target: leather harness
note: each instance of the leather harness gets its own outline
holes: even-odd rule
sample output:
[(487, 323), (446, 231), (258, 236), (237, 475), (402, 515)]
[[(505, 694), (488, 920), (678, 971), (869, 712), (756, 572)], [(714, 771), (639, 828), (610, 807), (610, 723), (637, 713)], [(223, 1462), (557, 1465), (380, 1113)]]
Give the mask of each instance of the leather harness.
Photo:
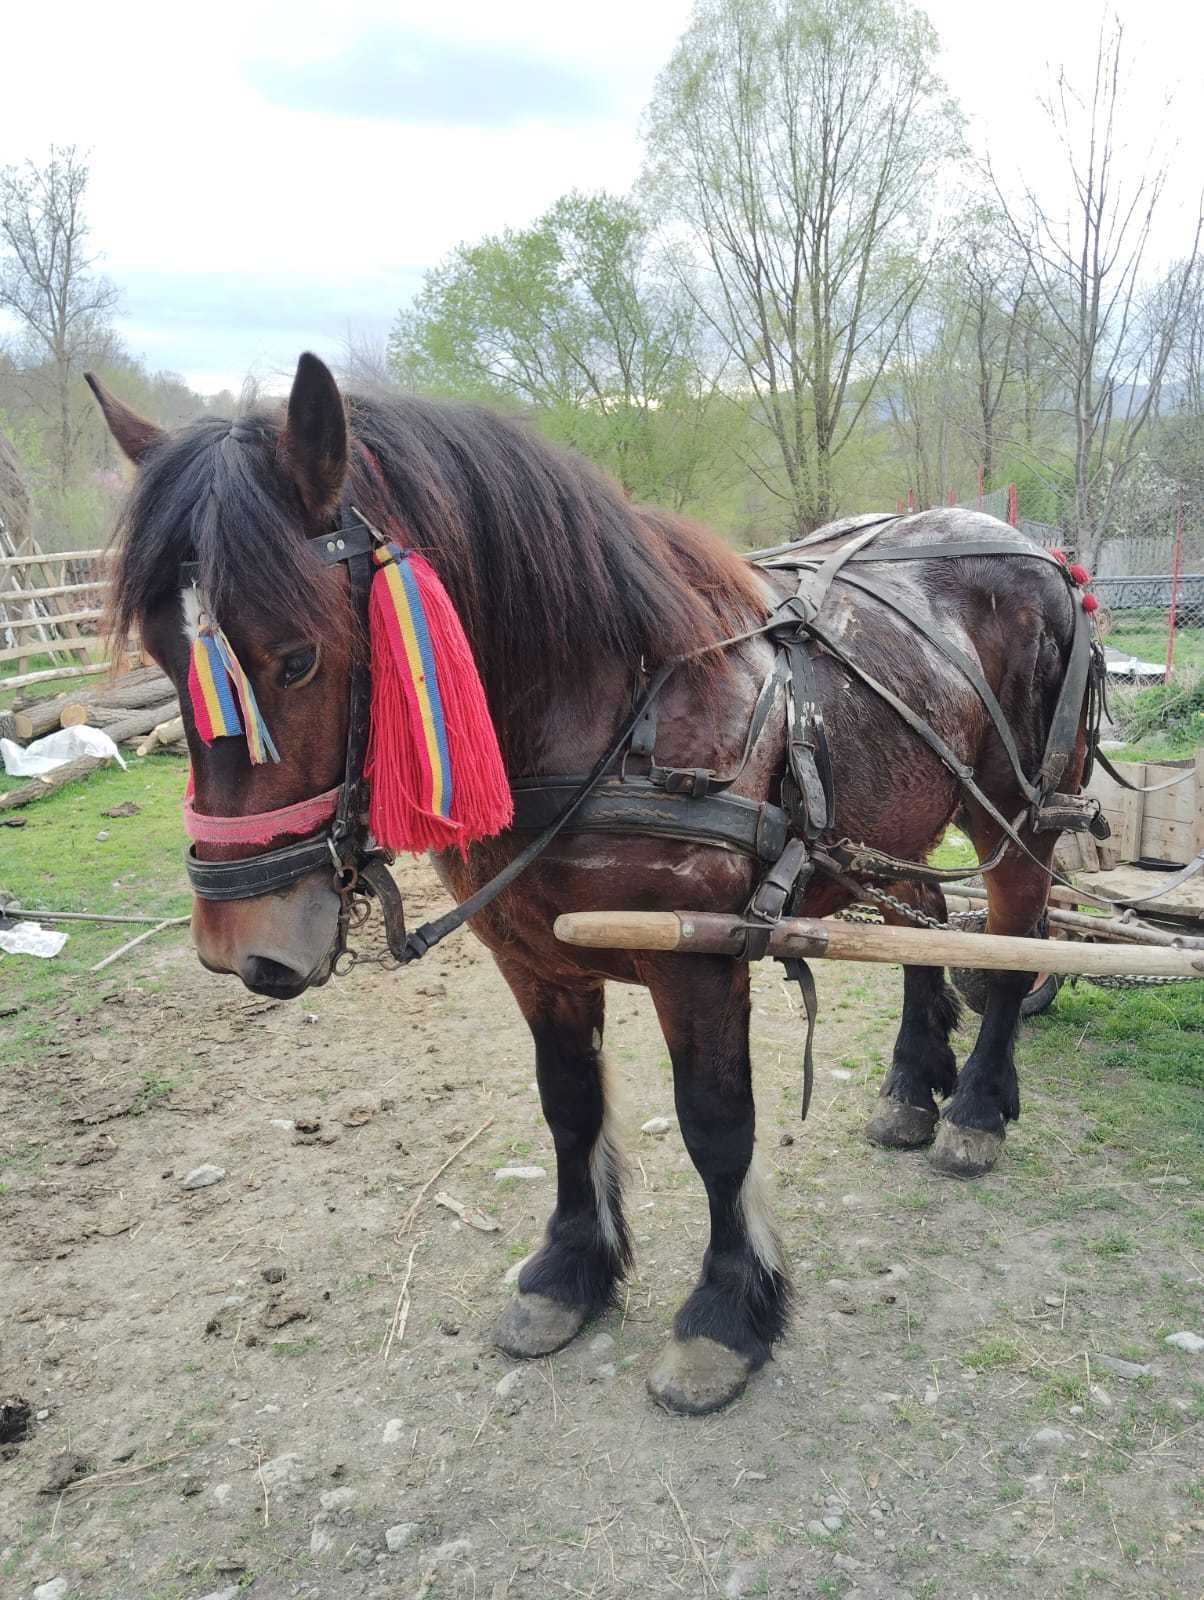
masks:
[[(347, 971), (349, 927), (364, 920), (372, 897), (382, 905), (389, 954), (397, 965), (414, 961), (503, 893), (563, 832), (657, 836), (739, 852), (760, 864), (763, 872), (745, 911), (745, 959), (764, 957), (773, 925), (802, 895), (816, 869), (847, 883), (849, 877), (939, 885), (995, 868), (1010, 844), (1035, 860), (1017, 829), (980, 788), (972, 771), (914, 708), (851, 657), (820, 617), (832, 586), (837, 580), (904, 618), (975, 689), (1007, 756), (1033, 832), (1089, 829), (1101, 838), (1109, 831), (1096, 802), (1058, 791), (1072, 758), (1085, 704), (1089, 755), (1118, 777), (1097, 749), (1105, 676), (1101, 650), (1066, 569), (1049, 551), (1000, 537), (877, 545), (878, 538), (898, 517), (875, 515), (849, 518), (792, 543), (754, 552), (748, 558), (763, 574), (789, 574), (794, 590), (776, 601), (764, 622), (694, 653), (699, 656), (763, 636), (776, 650), (754, 704), (741, 756), (731, 772), (661, 766), (655, 752), (659, 696), (675, 670), (691, 658), (672, 658), (637, 681), (631, 709), (607, 751), (586, 775), (521, 777), (513, 781), (514, 830), (537, 835), (496, 877), (442, 916), (407, 933), (400, 894), (388, 869), (393, 858), (367, 834), (364, 768), (370, 717), (370, 666), (366, 651), (358, 652), (351, 668), (344, 776), (333, 818), (323, 832), (294, 844), (226, 862), (202, 862), (190, 847), (185, 860), (193, 891), (203, 900), (228, 901), (278, 892), (326, 865), (342, 901), (333, 969)], [(1075, 603), (1071, 648), (1038, 772), (1029, 778), (1004, 712), (976, 660), (907, 609), (903, 598), (862, 565), (979, 556), (1021, 557), (1046, 561), (1065, 577)], [(1002, 832), (998, 850), (969, 869), (943, 870), (897, 859), (852, 840), (836, 838), (832, 770), (812, 657), (816, 646), (885, 703), (941, 761)], [(366, 620), (375, 548), (384, 538), (347, 502), (335, 530), (310, 538), (310, 548), (325, 565), (346, 564), (355, 614)], [(756, 748), (781, 692), (787, 696), (786, 760), (779, 804), (730, 793)], [(802, 1114), (810, 1098), (815, 986), (804, 961), (785, 959), (786, 974), (799, 982), (808, 1019)], [(1203, 853), (1175, 882), (1204, 867)], [(196, 579), (196, 563), (187, 563), (181, 576)]]

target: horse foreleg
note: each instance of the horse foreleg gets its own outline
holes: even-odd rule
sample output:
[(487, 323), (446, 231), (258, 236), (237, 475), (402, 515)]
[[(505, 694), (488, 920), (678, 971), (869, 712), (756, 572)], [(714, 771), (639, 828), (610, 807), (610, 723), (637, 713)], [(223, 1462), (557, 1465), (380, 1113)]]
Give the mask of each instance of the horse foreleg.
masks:
[(540, 1357), (564, 1346), (591, 1319), (610, 1305), (616, 1285), (630, 1262), (630, 1241), (622, 1210), (621, 1163), (608, 1123), (605, 1072), (601, 1051), (604, 1005), (602, 984), (576, 989), (549, 988), (503, 968), (532, 1031), (535, 1043), (537, 1080), (544, 1114), (552, 1134), (557, 1159), (557, 1199), (542, 1246), (521, 1269), (517, 1294), (504, 1313), (495, 1337), (500, 1349), (515, 1357)]
[[(1034, 972), (991, 971), (988, 981), (988, 997), (976, 1042), (961, 1071), (956, 1091), (946, 1105), (930, 1160), (940, 1170), (961, 1177), (976, 1177), (993, 1168), (1002, 1152), (1007, 1122), (1020, 1118), (1020, 1094), (1014, 1052), (1022, 1002), (1038, 975)], [(987, 933), (1030, 937), (1041, 932), (1048, 896), (1049, 878), (1038, 865), (1012, 846), (1000, 866), (984, 876), (988, 897)], [(1000, 832), (984, 818), (971, 812), (970, 834), (982, 857), (995, 850)], [(1019, 834), (1037, 861), (1047, 865), (1052, 859), (1056, 835), (1034, 834), (1024, 827)]]
[[(957, 1065), (948, 1039), (960, 1016), (957, 998), (946, 982), (944, 968), (905, 966), (903, 984), (904, 997), (900, 1029), (895, 1042), (891, 1067), (880, 1089), (881, 1104), (865, 1130), (870, 1142), (889, 1148), (915, 1148), (931, 1143), (936, 1134), (939, 1113), (935, 1096), (952, 1096), (957, 1084)], [(946, 916), (945, 898), (938, 890), (919, 885), (895, 885), (894, 896), (942, 922)], [(914, 926), (914, 922), (901, 913), (885, 907), (884, 918), (891, 925)]]
[(790, 1295), (781, 1249), (768, 1211), (754, 1149), (755, 1119), (749, 1056), (749, 976), (746, 964), (725, 959), (694, 956), (660, 960), (648, 982), (672, 1059), (677, 1115), (685, 1145), (706, 1189), (710, 1214), (710, 1238), (699, 1281), (675, 1317), (672, 1340), (648, 1379), (654, 1400), (672, 1411), (696, 1415), (714, 1411), (737, 1396), (784, 1331)]

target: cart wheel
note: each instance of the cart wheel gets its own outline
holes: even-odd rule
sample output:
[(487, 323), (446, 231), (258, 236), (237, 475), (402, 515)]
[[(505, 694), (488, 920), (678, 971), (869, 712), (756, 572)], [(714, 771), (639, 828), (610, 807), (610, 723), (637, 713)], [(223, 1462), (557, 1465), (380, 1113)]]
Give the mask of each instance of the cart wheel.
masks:
[[(984, 1014), (988, 998), (990, 971), (984, 969), (962, 968), (950, 968), (951, 981), (966, 1004), (978, 1015)], [(1064, 980), (1061, 974), (1039, 973), (1032, 987), (1021, 1003), (1021, 1018), (1028, 1018), (1041, 1014), (1052, 1005)], [(983, 931), (986, 923), (986, 912), (964, 921), (961, 925), (968, 931)]]

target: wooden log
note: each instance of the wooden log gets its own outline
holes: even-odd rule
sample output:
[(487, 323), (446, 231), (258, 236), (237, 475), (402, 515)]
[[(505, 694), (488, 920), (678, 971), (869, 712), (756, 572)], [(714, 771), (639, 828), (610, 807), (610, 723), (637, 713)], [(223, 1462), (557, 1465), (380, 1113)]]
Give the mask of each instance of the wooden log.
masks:
[[(1094, 975), (1141, 975), (1204, 978), (1204, 952), (1131, 945), (1108, 945), (848, 923), (804, 918), (786, 918), (773, 927), (768, 954), (897, 964)], [(586, 912), (565, 914), (555, 919), (555, 933), (563, 942), (594, 948), (612, 948), (738, 955), (744, 950), (743, 919), (732, 914), (681, 912)]]
[(142, 758), (157, 749), (169, 747), (184, 742), (184, 729), (182, 716), (177, 716), (154, 727), (147, 736), (137, 744), (136, 753)]
[(87, 696), (67, 700), (62, 706), (61, 725), (65, 727), (88, 723), (94, 726), (103, 726), (95, 717), (164, 703), (175, 694), (171, 681), (166, 675), (156, 669), (155, 675), (147, 680), (138, 676), (138, 681), (129, 682), (137, 676), (133, 673), (111, 685), (102, 688)]
[(53, 680), (92, 676), (110, 671), (109, 664), (105, 661), (78, 666), (45, 668), (10, 676), (0, 676), (0, 688), (7, 689), (20, 688)]
[(104, 730), (117, 743), (145, 736), (156, 726), (169, 720), (180, 713), (177, 700), (173, 697), (170, 701), (156, 706), (124, 711), (118, 720), (110, 721)]
[[(1052, 904), (1047, 911), (1048, 922), (1053, 926), (1099, 938), (1133, 943), (1204, 949), (1204, 938), (1169, 933), (1137, 920), (1127, 922), (1118, 916), (1091, 915)], [(960, 903), (982, 903), (988, 900), (986, 892), (970, 886), (960, 886), (956, 893), (946, 896), (951, 912)]]
[(17, 808), (46, 797), (71, 783), (86, 777), (105, 764), (105, 757), (84, 756), (68, 762), (50, 772), (30, 780), (21, 786), (0, 795), (0, 810)]
[(13, 711), (13, 720), (16, 731), (14, 736), (24, 742), (43, 736), (58, 727), (61, 712), (67, 702), (66, 694), (31, 705), (27, 710)]

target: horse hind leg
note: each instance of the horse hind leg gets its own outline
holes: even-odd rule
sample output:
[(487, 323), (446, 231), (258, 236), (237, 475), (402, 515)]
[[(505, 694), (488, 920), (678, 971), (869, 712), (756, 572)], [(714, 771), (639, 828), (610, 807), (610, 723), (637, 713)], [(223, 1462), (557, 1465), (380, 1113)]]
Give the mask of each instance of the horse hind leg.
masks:
[[(912, 1149), (930, 1144), (936, 1135), (939, 1115), (936, 1097), (952, 1096), (957, 1084), (957, 1064), (948, 1038), (958, 1023), (960, 1008), (956, 995), (946, 982), (944, 968), (905, 966), (903, 984), (903, 1007), (900, 1028), (894, 1044), (891, 1067), (881, 1086), (879, 1106), (866, 1128), (867, 1140), (883, 1148)], [(893, 885), (894, 897), (930, 917), (944, 921), (947, 914), (942, 892), (925, 885)], [(884, 919), (893, 926), (915, 926), (914, 920), (891, 908), (883, 908)]]
[[(1022, 1001), (1035, 982), (1036, 972), (991, 971), (988, 978), (987, 1001), (976, 1041), (961, 1071), (956, 1090), (945, 1107), (930, 1159), (935, 1168), (954, 1176), (976, 1177), (992, 1169), (1002, 1153), (1007, 1124), (1020, 1116), (1019, 1082), (1014, 1054)], [(1045, 868), (1051, 862), (1057, 835), (1049, 833), (1035, 834), (1023, 826), (1018, 833), (1036, 861), (1022, 855), (1013, 844), (1000, 866), (984, 876), (988, 897), (987, 933), (1026, 937), (1041, 933), (1051, 881)], [(1001, 830), (971, 807), (969, 831), (981, 858), (996, 850)]]
[(557, 1163), (557, 1199), (542, 1246), (521, 1269), (517, 1294), (504, 1312), (494, 1340), (511, 1357), (532, 1358), (549, 1354), (567, 1344), (588, 1321), (607, 1309), (631, 1258), (630, 1240), (622, 1210), (622, 1166), (609, 1121), (605, 1069), (601, 1052), (604, 999), (601, 984), (581, 989), (550, 989), (511, 974), (503, 968), (533, 1033), (536, 1051), (536, 1071), (542, 1106), (554, 1141)]

